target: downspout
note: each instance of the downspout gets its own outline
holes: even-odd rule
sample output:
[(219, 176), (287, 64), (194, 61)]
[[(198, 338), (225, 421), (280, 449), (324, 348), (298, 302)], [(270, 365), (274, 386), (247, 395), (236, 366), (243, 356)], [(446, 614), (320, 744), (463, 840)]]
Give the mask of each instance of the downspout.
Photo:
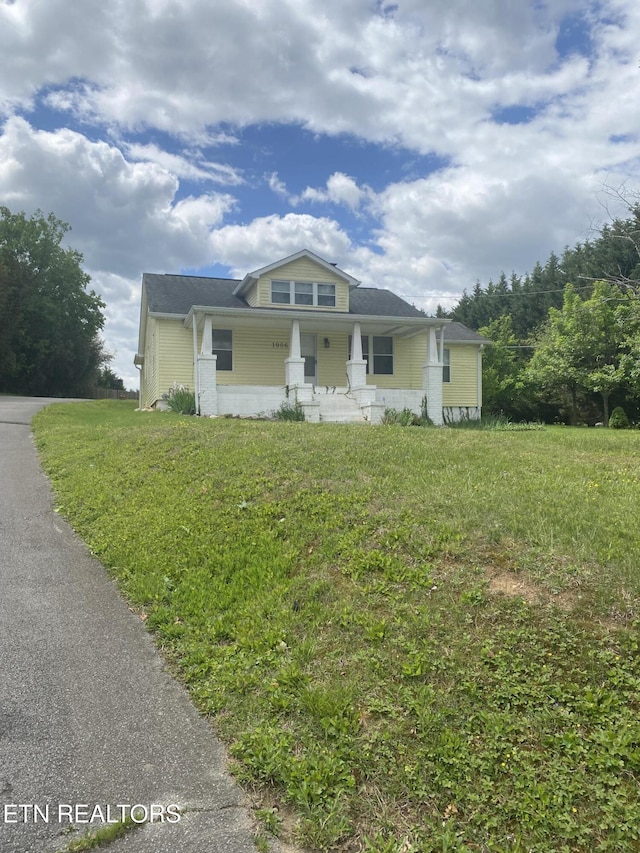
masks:
[(194, 389), (196, 405), (196, 414), (200, 416), (199, 376), (198, 378), (198, 361), (197, 338), (197, 325), (196, 312), (194, 312), (192, 316), (193, 348), (194, 385)]
[(480, 414), (480, 419), (482, 416), (482, 397), (483, 393), (482, 374), (482, 359), (484, 346), (480, 345), (478, 353), (478, 360), (477, 371), (478, 377), (477, 390), (477, 394), (478, 410)]
[(138, 405), (138, 411), (142, 411), (142, 365), (139, 365), (134, 362), (134, 365), (139, 372), (139, 384)]

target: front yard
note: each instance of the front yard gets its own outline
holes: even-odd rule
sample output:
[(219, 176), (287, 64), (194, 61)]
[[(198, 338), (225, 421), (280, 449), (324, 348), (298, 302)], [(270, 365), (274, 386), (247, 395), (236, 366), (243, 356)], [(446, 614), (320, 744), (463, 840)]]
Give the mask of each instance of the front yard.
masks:
[(316, 849), (399, 851), (637, 851), (640, 847), (640, 659), (638, 644), (640, 585), (640, 433), (560, 428), (510, 433), (436, 429), (199, 419), (159, 413), (135, 413), (130, 403), (106, 402), (48, 407), (33, 422), (39, 449), (63, 513), (111, 572), (201, 709), (230, 748), (235, 774), (252, 793), (265, 838), (270, 832)]

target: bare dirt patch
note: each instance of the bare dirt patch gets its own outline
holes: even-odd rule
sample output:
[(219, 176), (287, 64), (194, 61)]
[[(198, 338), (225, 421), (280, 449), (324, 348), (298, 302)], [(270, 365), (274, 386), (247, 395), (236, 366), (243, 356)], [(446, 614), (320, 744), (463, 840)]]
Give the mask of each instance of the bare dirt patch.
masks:
[(535, 605), (552, 603), (564, 610), (573, 610), (574, 603), (573, 596), (567, 593), (553, 594), (543, 589), (528, 579), (519, 574), (492, 566), (487, 566), (485, 570), (489, 583), (489, 591), (495, 594), (501, 594), (514, 598), (523, 598), (528, 604)]
[(488, 567), (486, 570), (489, 580), (489, 588), (491, 592), (504, 594), (509, 597), (517, 597), (522, 598), (531, 604), (538, 604), (543, 603), (544, 597), (540, 589), (526, 579), (513, 573), (503, 571), (494, 567)]

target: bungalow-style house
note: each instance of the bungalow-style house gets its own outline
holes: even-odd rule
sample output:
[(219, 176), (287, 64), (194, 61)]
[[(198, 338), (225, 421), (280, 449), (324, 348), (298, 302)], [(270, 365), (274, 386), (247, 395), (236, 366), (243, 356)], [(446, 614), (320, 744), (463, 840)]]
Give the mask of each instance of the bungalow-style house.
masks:
[(380, 422), (386, 407), (421, 412), (424, 406), (436, 425), (465, 416), (479, 418), (481, 410), (481, 352), (484, 339), (461, 324), (427, 316), (390, 291), (362, 286), (352, 276), (307, 250), (303, 250), (248, 274), (241, 280), (148, 273), (143, 274), (138, 353), (134, 360), (140, 371), (140, 407), (164, 408), (163, 397), (176, 382), (195, 391), (197, 411), (203, 416), (232, 415), (248, 416), (275, 411), (284, 403), (299, 402), (308, 420)]

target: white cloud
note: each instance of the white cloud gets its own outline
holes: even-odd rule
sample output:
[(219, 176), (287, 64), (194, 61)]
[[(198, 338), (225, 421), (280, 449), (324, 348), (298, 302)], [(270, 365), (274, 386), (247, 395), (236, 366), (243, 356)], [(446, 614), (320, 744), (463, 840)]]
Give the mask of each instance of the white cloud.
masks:
[(335, 172), (327, 180), (326, 189), (306, 188), (298, 199), (292, 200), (295, 204), (299, 201), (324, 202), (330, 202), (336, 204), (342, 204), (352, 210), (357, 210), (363, 202), (372, 193), (369, 187), (359, 188), (355, 179), (341, 172)]
[(70, 242), (84, 254), (87, 265), (93, 270), (106, 270), (125, 277), (136, 276), (144, 269), (175, 268), (181, 265), (201, 266), (211, 261), (207, 248), (207, 238), (211, 228), (221, 223), (224, 215), (235, 203), (228, 194), (209, 193), (175, 202), (179, 184), (175, 175), (155, 163), (132, 163), (127, 161), (119, 149), (103, 141), (92, 142), (80, 134), (66, 129), (52, 132), (34, 130), (24, 119), (13, 117), (6, 122), (0, 141), (0, 195), (12, 209), (54, 211), (57, 217), (73, 224)]
[[(27, 103), (45, 85), (53, 88), (48, 101), (86, 118), (127, 129), (153, 126), (174, 134), (199, 133), (221, 122), (248, 124), (264, 121), (299, 122), (320, 133), (351, 133), (375, 141), (399, 141), (419, 151), (457, 152), (460, 145), (470, 144), (474, 128), (497, 104), (536, 103), (567, 94), (577, 85), (589, 85), (589, 65), (578, 56), (558, 64), (554, 37), (563, 14), (592, 9), (581, 0), (556, 0), (553, 4), (519, 3), (501, 0), (488, 4), (470, 0), (402, 2), (391, 15), (372, 14), (369, 0), (328, 0), (320, 6), (312, 0), (265, 0), (251, 4), (235, 0), (222, 4), (202, 0), (126, 3), (122, 0), (86, 0), (80, 8), (63, 0), (27, 1), (0, 9), (0, 100), (9, 105), (22, 98)], [(600, 38), (619, 51), (632, 47), (612, 25)], [(604, 0), (602, 9), (634, 14), (632, 0)]]
[(289, 197), (285, 182), (281, 180), (277, 172), (272, 172), (268, 178), (268, 183), (269, 187), (275, 194), (285, 198)]
[(124, 149), (131, 160), (155, 163), (178, 178), (199, 182), (211, 182), (230, 186), (243, 184), (244, 180), (239, 171), (225, 164), (216, 163), (206, 160), (198, 150), (180, 155), (167, 152), (152, 144), (127, 144)]
[(351, 244), (348, 236), (336, 221), (326, 218), (318, 218), (305, 214), (290, 213), (282, 217), (274, 215), (257, 218), (247, 225), (226, 225), (213, 231), (209, 242), (213, 255), (230, 268), (234, 277), (243, 277), (246, 273), (306, 248), (323, 258), (341, 265), (350, 258)]

